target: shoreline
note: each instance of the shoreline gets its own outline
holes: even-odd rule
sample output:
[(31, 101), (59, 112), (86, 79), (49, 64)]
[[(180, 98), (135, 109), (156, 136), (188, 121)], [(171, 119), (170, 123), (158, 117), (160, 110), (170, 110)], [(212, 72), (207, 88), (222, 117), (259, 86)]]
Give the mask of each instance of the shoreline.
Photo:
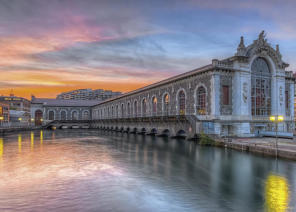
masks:
[[(267, 156), (275, 158), (287, 159), (296, 161), (296, 143), (293, 143), (293, 139), (279, 139), (278, 143), (278, 147), (277, 151), (276, 151), (274, 138), (245, 138), (246, 142), (241, 142), (242, 139), (232, 139), (230, 142), (219, 139), (215, 139), (216, 143), (215, 145), (219, 147), (229, 148), (232, 149), (243, 152), (248, 152), (259, 155)], [(271, 140), (273, 141), (265, 142), (261, 142), (267, 140)]]
[[(296, 161), (296, 142), (292, 139), (284, 139), (282, 138), (278, 139), (278, 149), (276, 152), (275, 143), (275, 138), (270, 138), (264, 137), (262, 138), (230, 138), (228, 139), (214, 138), (215, 143), (209, 146), (224, 148), (227, 148), (243, 152), (248, 152), (259, 155), (267, 156), (275, 158), (277, 153), (277, 158), (293, 160)], [(19, 127), (17, 128), (0, 128), (0, 135), (3, 135), (11, 133), (44, 129), (41, 127)]]

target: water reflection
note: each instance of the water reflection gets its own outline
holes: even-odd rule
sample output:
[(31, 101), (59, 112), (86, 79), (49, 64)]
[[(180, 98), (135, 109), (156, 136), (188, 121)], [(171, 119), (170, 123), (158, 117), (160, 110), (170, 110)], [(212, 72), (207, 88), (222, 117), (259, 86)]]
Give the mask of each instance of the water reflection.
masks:
[(3, 147), (4, 149), (3, 144), (3, 138), (0, 138), (0, 157), (2, 157), (3, 153)]
[(31, 150), (35, 149), (34, 148), (34, 132), (31, 132)]
[(283, 212), (287, 211), (289, 203), (289, 187), (288, 182), (286, 178), (281, 176), (270, 174), (272, 175), (269, 175), (266, 181), (265, 188), (265, 203), (266, 211), (275, 212)]
[(20, 134), (18, 134), (18, 152), (21, 153), (22, 149), (22, 135)]
[(43, 130), (41, 130), (40, 133), (40, 143), (42, 146), (43, 142)]
[(225, 149), (202, 147), (193, 142), (181, 140), (107, 132), (99, 132), (95, 130), (63, 130), (49, 131), (45, 130), (20, 133), (16, 135), (8, 135), (0, 139), (0, 186), (0, 211), (8, 209), (12, 211), (17, 208), (21, 211), (49, 211), (53, 208), (60, 208), (66, 211), (229, 211), (283, 211), (295, 208), (295, 181), (296, 167), (294, 162), (278, 160), (278, 164), (272, 159)]

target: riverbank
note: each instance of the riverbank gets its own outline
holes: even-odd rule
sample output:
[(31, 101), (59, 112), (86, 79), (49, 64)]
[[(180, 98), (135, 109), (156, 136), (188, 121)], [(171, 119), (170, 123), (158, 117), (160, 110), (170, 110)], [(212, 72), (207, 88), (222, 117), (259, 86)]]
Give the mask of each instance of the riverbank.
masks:
[(3, 134), (15, 132), (25, 131), (34, 130), (41, 129), (41, 127), (14, 127), (12, 128), (0, 128), (0, 135)]
[(274, 138), (264, 137), (262, 138), (242, 138), (220, 139), (216, 139), (216, 145), (222, 147), (234, 149), (242, 151), (250, 152), (263, 155), (265, 156), (269, 156), (288, 159), (292, 160), (296, 160), (296, 138), (290, 139), (279, 138), (277, 148), (276, 147), (276, 139)]

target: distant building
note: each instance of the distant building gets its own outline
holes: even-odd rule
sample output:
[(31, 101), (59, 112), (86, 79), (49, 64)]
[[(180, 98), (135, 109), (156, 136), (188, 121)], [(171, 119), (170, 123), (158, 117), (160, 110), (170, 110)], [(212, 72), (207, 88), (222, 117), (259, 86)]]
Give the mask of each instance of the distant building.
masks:
[(31, 108), (32, 120), (34, 120), (36, 126), (41, 126), (39, 125), (45, 124), (54, 120), (90, 120), (92, 115), (91, 111), (91, 107), (101, 102), (102, 101), (96, 100), (87, 100), (89, 101), (81, 100), (71, 100), (58, 99), (40, 98), (36, 98), (32, 96), (31, 104)]
[(0, 103), (5, 104), (9, 106), (9, 118), (10, 122), (29, 122), (31, 117), (30, 114), (30, 110), (31, 105), (30, 101), (22, 97), (17, 97), (12, 95), (10, 96), (0, 96)]
[(2, 124), (4, 122), (9, 122), (9, 104), (0, 103), (0, 123)]
[(96, 89), (98, 90), (86, 89), (79, 89), (77, 90), (70, 91), (68, 92), (64, 92), (58, 95), (57, 95), (56, 99), (81, 100), (98, 100), (102, 101), (111, 98), (116, 97), (122, 94), (121, 92), (114, 92), (110, 90)]

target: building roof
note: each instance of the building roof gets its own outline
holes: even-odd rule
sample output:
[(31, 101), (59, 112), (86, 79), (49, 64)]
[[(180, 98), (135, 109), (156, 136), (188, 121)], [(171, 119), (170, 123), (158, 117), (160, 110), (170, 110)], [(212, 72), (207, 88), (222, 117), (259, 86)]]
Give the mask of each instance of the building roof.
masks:
[(88, 106), (93, 106), (100, 103), (102, 101), (96, 100), (69, 100), (59, 99), (41, 98), (33, 98), (31, 102), (31, 104), (42, 104), (48, 106), (57, 106), (62, 107), (62, 106), (66, 107), (67, 106), (71, 106), (75, 107), (75, 106), (79, 107)]

